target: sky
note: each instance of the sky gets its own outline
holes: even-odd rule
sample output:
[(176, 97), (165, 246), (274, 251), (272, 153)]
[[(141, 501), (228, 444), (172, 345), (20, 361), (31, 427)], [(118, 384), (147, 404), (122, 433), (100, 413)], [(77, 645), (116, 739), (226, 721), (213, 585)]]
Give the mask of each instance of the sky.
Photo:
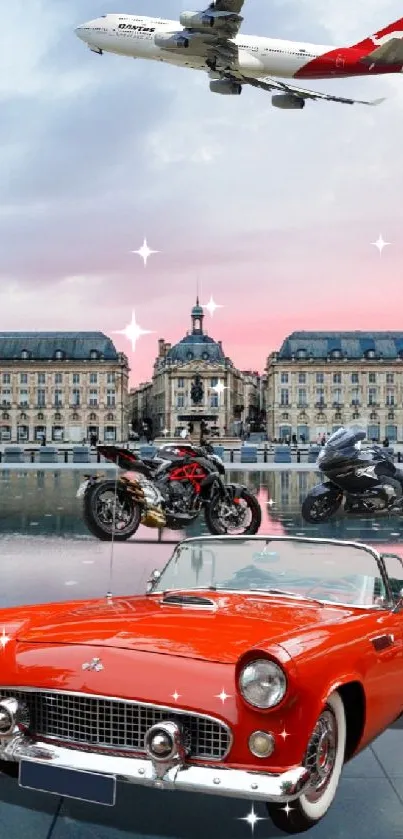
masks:
[[(189, 4), (179, 0), (13, 0), (3, 24), (0, 64), (0, 330), (101, 330), (112, 337), (118, 349), (129, 355), (132, 385), (150, 378), (159, 336), (174, 343), (190, 328), (190, 311), (199, 284), (201, 304), (212, 298), (223, 307), (205, 318), (206, 332), (220, 341), (237, 368), (263, 370), (269, 353), (293, 330), (403, 329), (401, 298), (403, 161), (403, 75), (311, 82), (311, 88), (359, 99), (388, 98), (377, 108), (310, 102), (302, 112), (272, 109), (269, 93), (246, 88), (241, 97), (213, 96), (203, 73), (109, 55), (95, 56), (73, 33), (77, 25), (106, 13), (121, 12), (177, 17)], [(339, 45), (353, 44), (402, 16), (401, 0), (303, 0), (245, 0), (243, 33)], [(138, 325), (152, 333), (140, 337), (135, 350), (122, 332), (130, 320), (134, 308)], [(144, 238), (156, 252), (146, 265), (132, 251), (141, 247)], [(389, 244), (381, 253), (371, 244), (381, 235)]]

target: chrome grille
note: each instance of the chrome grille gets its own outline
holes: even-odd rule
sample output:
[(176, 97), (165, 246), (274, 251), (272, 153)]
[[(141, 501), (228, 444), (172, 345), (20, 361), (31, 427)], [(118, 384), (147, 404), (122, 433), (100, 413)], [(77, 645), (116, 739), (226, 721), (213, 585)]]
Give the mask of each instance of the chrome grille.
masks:
[(185, 711), (171, 710), (158, 706), (141, 704), (129, 701), (74, 693), (7, 688), (0, 690), (1, 698), (12, 696), (24, 702), (28, 709), (29, 717), (29, 730), (32, 735), (52, 739), (73, 745), (78, 744), (115, 750), (129, 750), (144, 753), (144, 740), (146, 732), (152, 725), (167, 719), (180, 722), (184, 730), (185, 738), (191, 757), (222, 761), (228, 753), (231, 742), (230, 729), (221, 722), (210, 717), (190, 714)]

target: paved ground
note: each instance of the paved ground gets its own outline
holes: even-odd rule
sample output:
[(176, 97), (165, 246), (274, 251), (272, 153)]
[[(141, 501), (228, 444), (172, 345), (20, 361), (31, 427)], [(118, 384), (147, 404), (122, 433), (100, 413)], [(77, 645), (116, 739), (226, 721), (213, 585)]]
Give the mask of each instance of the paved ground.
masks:
[[(125, 786), (119, 788), (117, 806), (111, 809), (64, 800), (20, 790), (15, 781), (3, 776), (0, 780), (0, 839), (106, 839), (145, 839), (204, 839), (209, 836), (219, 839), (248, 839), (252, 834), (251, 826), (245, 819), (252, 808), (248, 802), (150, 790)], [(75, 533), (72, 524), (74, 509), (67, 514), (68, 498), (64, 503), (65, 510), (60, 509), (60, 498), (52, 487), (53, 509), (50, 505), (45, 513), (41, 505), (47, 490), (30, 489), (24, 498), (14, 490), (14, 505), (10, 501), (10, 485), (0, 489), (0, 547), (2, 581), (0, 606), (103, 595), (110, 587), (110, 546), (87, 537), (79, 522)], [(323, 822), (311, 831), (312, 839), (377, 839), (381, 836), (390, 839), (403, 839), (403, 724), (399, 722), (345, 768), (336, 801)], [(150, 571), (164, 563), (173, 547), (150, 544), (130, 544), (114, 545), (113, 589), (116, 594), (143, 590)], [(372, 533), (374, 538), (395, 547), (402, 540), (400, 523), (339, 523), (337, 534), (353, 538)], [(284, 512), (279, 508), (271, 522), (265, 515), (264, 532), (305, 533), (300, 519), (284, 501)], [(263, 805), (255, 804), (255, 813), (262, 820), (255, 823), (254, 838), (283, 836), (269, 821)], [(17, 505), (19, 517), (25, 508), (24, 517), (17, 519), (11, 508)], [(59, 522), (58, 535), (51, 531), (55, 521)], [(64, 536), (59, 532), (64, 526), (69, 532)], [(14, 530), (18, 519), (20, 533)]]

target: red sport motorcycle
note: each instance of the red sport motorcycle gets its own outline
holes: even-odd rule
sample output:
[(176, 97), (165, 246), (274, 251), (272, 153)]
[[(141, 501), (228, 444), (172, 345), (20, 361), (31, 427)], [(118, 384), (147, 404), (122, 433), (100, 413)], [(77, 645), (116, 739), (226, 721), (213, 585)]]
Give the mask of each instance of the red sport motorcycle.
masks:
[(183, 529), (198, 517), (203, 509), (207, 528), (211, 534), (251, 535), (257, 533), (261, 524), (261, 508), (255, 496), (244, 486), (233, 483), (225, 484), (225, 467), (220, 457), (214, 454), (212, 446), (179, 445), (159, 449), (154, 457), (141, 459), (137, 453), (114, 446), (97, 446), (98, 450), (105, 459), (113, 462), (124, 471), (111, 478), (100, 475), (88, 476), (77, 492), (77, 497), (83, 497), (83, 516), (88, 528), (98, 539), (124, 541), (131, 537), (141, 525), (160, 529), (165, 528), (177, 531)]

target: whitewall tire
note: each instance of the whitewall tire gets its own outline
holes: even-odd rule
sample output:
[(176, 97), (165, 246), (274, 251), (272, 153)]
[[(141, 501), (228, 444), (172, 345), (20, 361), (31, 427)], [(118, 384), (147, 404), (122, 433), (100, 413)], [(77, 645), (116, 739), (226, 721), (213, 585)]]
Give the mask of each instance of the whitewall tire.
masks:
[(329, 698), (319, 717), (309, 742), (305, 758), (304, 765), (312, 769), (312, 782), (305, 792), (299, 799), (290, 802), (288, 806), (276, 804), (267, 804), (269, 813), (274, 824), (286, 833), (293, 834), (306, 831), (320, 821), (327, 812), (335, 797), (344, 763), (346, 740), (346, 719), (344, 705), (339, 693), (335, 692)]

